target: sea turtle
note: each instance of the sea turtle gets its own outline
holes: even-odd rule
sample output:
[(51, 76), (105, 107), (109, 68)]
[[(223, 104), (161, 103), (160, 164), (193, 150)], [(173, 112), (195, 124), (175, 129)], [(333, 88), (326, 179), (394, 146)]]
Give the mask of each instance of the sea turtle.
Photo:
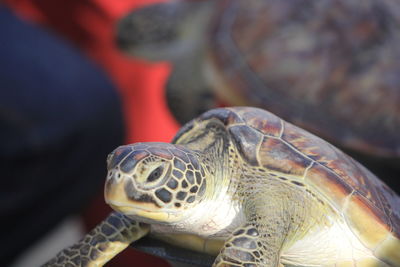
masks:
[(392, 158), (400, 159), (400, 86), (400, 2), (395, 0), (321, 0), (317, 1), (301, 0), (253, 0), (249, 1), (233, 0), (206, 1), (180, 0), (150, 5), (134, 11), (120, 21), (117, 32), (119, 48), (130, 54), (152, 60), (171, 60), (175, 65), (167, 88), (175, 102), (176, 115), (182, 121), (195, 117), (196, 113), (216, 104), (208, 98), (211, 87), (227, 105), (244, 105), (261, 107), (341, 147), (375, 157)]
[(64, 265), (77, 266), (79, 262), (102, 264), (129, 244), (149, 232), (157, 237), (185, 247), (217, 255), (214, 266), (278, 266), (282, 265), (307, 266), (400, 266), (400, 197), (360, 164), (330, 144), (264, 110), (248, 107), (214, 109), (207, 112), (182, 127), (172, 143), (138, 143), (119, 147), (111, 153), (108, 159), (108, 174), (105, 187), (105, 199), (118, 213), (113, 214), (78, 244), (62, 252), (47, 265), (53, 266)]

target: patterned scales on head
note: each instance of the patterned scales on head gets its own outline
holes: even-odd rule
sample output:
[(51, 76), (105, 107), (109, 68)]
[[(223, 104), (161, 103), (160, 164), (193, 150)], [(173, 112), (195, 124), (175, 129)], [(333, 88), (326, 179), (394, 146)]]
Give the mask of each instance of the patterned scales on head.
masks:
[[(163, 143), (138, 143), (131, 146), (118, 148), (114, 151), (108, 164), (109, 171), (108, 176), (112, 178), (117, 174), (116, 180), (123, 178), (120, 172), (125, 173), (130, 173), (136, 167), (135, 163), (141, 162), (141, 165), (134, 172), (132, 180), (128, 180), (125, 186), (123, 194), (127, 193), (127, 197), (140, 205), (144, 202), (148, 202), (156, 208), (184, 208), (186, 205), (194, 202), (196, 196), (201, 197), (204, 195), (206, 185), (204, 169), (199, 163), (194, 154), (182, 146)], [(106, 192), (111, 192), (115, 180), (109, 179), (106, 185)], [(145, 177), (147, 180), (141, 180), (137, 177)], [(164, 178), (164, 180), (159, 181), (160, 178)], [(121, 192), (113, 191), (116, 194)], [(140, 186), (139, 182), (143, 183)], [(114, 202), (115, 198), (113, 195)]]
[(150, 224), (152, 234), (157, 237), (188, 248), (216, 255), (215, 266), (277, 266), (281, 264), (299, 266), (400, 266), (400, 198), (389, 188), (361, 165), (325, 141), (261, 109), (242, 107), (211, 110), (185, 125), (178, 133), (172, 144), (156, 143), (141, 143), (118, 147), (108, 158), (109, 173), (105, 190), (106, 200), (112, 207), (132, 220)]

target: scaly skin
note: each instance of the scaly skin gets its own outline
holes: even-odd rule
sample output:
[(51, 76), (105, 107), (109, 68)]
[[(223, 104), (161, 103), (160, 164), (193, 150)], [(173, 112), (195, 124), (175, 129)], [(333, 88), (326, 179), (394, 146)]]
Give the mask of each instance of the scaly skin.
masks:
[(119, 213), (113, 212), (108, 217), (89, 233), (79, 242), (63, 250), (55, 257), (43, 265), (43, 267), (95, 267), (102, 266), (123, 250), (131, 243), (141, 238), (149, 232), (149, 228), (147, 225), (134, 221)]

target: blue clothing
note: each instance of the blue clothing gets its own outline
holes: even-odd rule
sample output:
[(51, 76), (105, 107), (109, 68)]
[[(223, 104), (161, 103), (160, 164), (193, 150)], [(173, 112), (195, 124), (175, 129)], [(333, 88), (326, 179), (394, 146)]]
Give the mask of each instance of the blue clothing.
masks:
[(23, 21), (8, 8), (0, 6), (0, 164), (1, 171), (0, 182), (0, 216), (2, 220), (0, 250), (0, 265), (5, 266), (17, 257), (19, 253), (25, 249), (68, 215), (79, 210), (88, 198), (99, 190), (104, 180), (106, 155), (123, 141), (123, 122), (119, 97), (113, 85), (102, 70), (68, 42), (40, 26)]

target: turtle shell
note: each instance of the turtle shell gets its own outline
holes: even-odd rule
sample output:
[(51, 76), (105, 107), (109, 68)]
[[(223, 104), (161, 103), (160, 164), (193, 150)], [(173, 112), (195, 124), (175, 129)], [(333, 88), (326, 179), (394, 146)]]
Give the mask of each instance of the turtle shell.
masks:
[(208, 72), (220, 96), (231, 105), (244, 105), (261, 107), (334, 143), (353, 150), (376, 156), (400, 157), (400, 136), (397, 131), (400, 127), (400, 74), (400, 45), (400, 2), (393, 0), (341, 0), (309, 1), (305, 0), (287, 1), (259, 0), (250, 1), (222, 0), (210, 31), (209, 53), (211, 61)]
[(372, 250), (378, 258), (390, 263), (400, 264), (400, 198), (388, 187), (375, 176), (360, 164), (330, 144), (308, 132), (297, 127), (262, 109), (245, 107), (215, 109), (203, 114), (198, 118), (185, 125), (178, 133), (173, 142), (180, 143), (192, 142), (196, 137), (202, 135), (201, 131), (207, 131), (207, 125), (218, 123), (223, 124), (228, 137), (232, 140), (244, 161), (251, 166), (258, 166), (294, 177), (314, 190), (317, 194), (330, 202), (332, 206), (342, 214), (350, 228), (365, 246)]

